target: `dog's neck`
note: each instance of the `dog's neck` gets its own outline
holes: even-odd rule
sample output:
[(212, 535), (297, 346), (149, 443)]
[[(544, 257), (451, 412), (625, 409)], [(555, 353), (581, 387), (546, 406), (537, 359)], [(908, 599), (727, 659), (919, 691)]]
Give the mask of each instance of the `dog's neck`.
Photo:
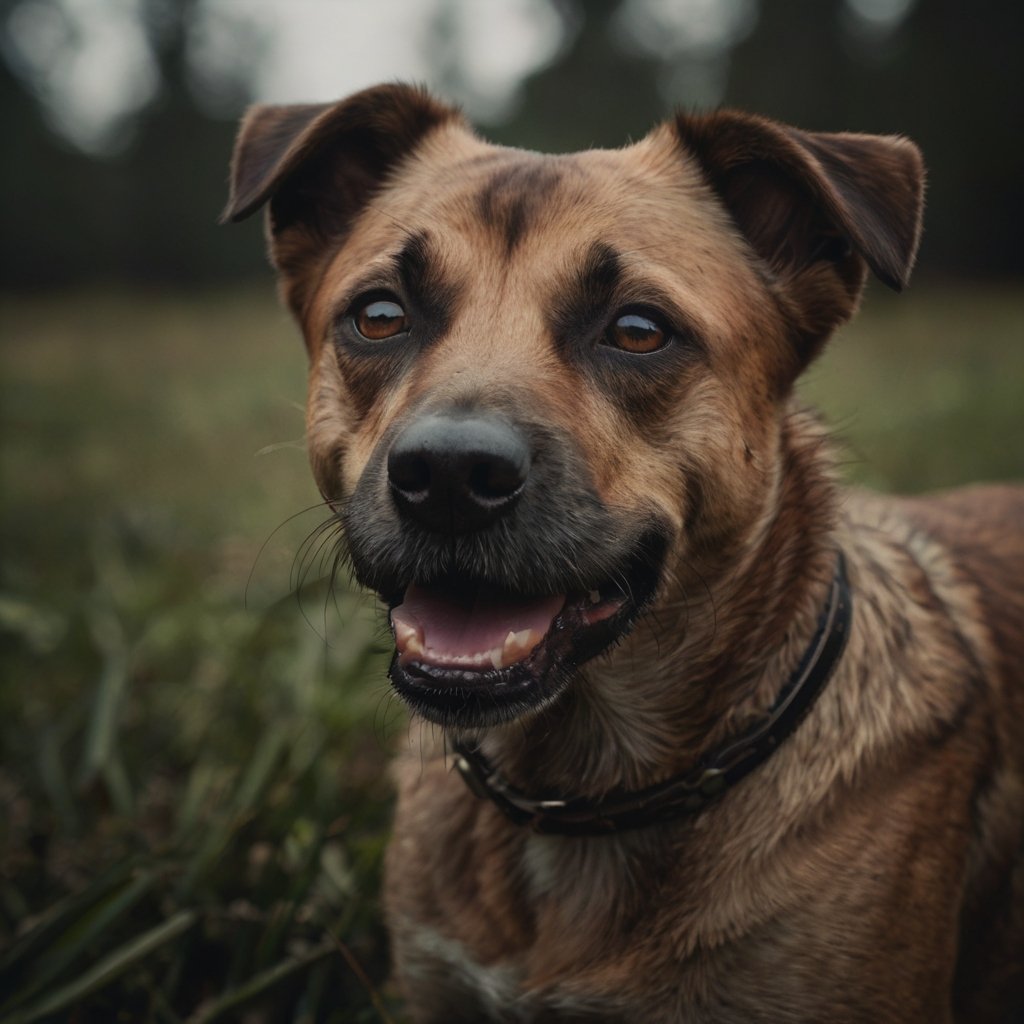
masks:
[(530, 721), (492, 730), (482, 738), (481, 749), (511, 783), (530, 793), (596, 797), (616, 787), (635, 788), (650, 785), (693, 766), (700, 755), (740, 733), (770, 707), (811, 640), (836, 567), (832, 538), (835, 498), (822, 435), (792, 430), (787, 420), (780, 438), (780, 490), (771, 515), (752, 527), (726, 559), (694, 558), (676, 569), (680, 585), (671, 603), (661, 599), (617, 650), (587, 667), (562, 700)]

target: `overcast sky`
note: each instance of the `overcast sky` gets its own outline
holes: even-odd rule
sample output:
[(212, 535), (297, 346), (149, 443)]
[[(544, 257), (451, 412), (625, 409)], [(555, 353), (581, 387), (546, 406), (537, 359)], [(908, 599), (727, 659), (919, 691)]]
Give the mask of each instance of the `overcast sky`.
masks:
[[(212, 84), (240, 66), (259, 100), (286, 102), (331, 100), (380, 81), (403, 79), (444, 87), (452, 83), (437, 80), (446, 63), (456, 63), (470, 113), (486, 117), (501, 111), (524, 76), (552, 59), (563, 42), (560, 20), (546, 0), (287, 0), (201, 0), (189, 51), (200, 77)], [(86, 149), (103, 150), (117, 139), (119, 123), (152, 100), (159, 80), (138, 17), (140, 0), (22, 0), (10, 11), (8, 23), (12, 61), (42, 97), (57, 128)]]
[[(517, 86), (527, 74), (551, 61), (565, 44), (562, 22), (546, 0), (199, 0), (189, 54), (210, 103), (216, 105), (219, 85), (240, 69), (260, 101), (289, 102), (333, 100), (370, 84), (397, 79), (426, 82), (463, 104), (471, 116), (488, 120), (513, 103)], [(115, 148), (134, 112), (148, 104), (160, 83), (138, 15), (142, 0), (19, 0), (7, 14), (8, 60), (41, 96), (56, 128), (88, 151)], [(758, 0), (625, 0), (618, 28), (632, 44), (663, 59), (685, 54), (714, 55), (742, 38), (756, 23)], [(903, 19), (915, 0), (845, 0), (847, 11), (866, 27), (884, 31)]]

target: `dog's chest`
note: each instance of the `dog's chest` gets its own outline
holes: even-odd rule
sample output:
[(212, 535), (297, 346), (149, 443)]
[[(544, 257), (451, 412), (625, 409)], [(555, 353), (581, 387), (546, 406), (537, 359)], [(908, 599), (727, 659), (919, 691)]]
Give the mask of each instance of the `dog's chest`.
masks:
[(451, 1012), (459, 1013), (459, 1019), (514, 1023), (539, 1021), (617, 1021), (623, 1019), (608, 1000), (571, 991), (560, 985), (540, 991), (529, 991), (526, 986), (527, 971), (520, 957), (514, 956), (489, 964), (481, 963), (466, 945), (429, 927), (420, 927), (414, 931), (405, 950), (403, 969), (404, 984), (413, 1005), (438, 1007), (433, 1014), (418, 1019), (441, 1022)]
[[(612, 922), (620, 895), (630, 890), (624, 872), (626, 864), (613, 839), (580, 858), (589, 844), (567, 843), (558, 837), (518, 836), (505, 857), (473, 857), (474, 869), (457, 871), (451, 857), (441, 858), (426, 875), (414, 873), (430, 837), (420, 834), (415, 841), (398, 842), (390, 851), (389, 875), (417, 888), (416, 905), (391, 906), (396, 969), (411, 1006), (430, 1007), (415, 1020), (546, 1021), (614, 1021), (622, 1019), (622, 1005), (592, 973), (623, 958)], [(473, 830), (467, 824), (458, 830), (464, 841)]]
[[(481, 964), (463, 943), (445, 936), (432, 927), (420, 927), (414, 930), (404, 966), (407, 987), (414, 993), (419, 986), (436, 986), (442, 978), (452, 994), (448, 997), (454, 1002), (472, 1001), (490, 1019), (499, 1019), (514, 1009), (519, 1019), (529, 1019), (533, 1000), (526, 1000), (521, 989), (522, 970), (514, 962), (506, 961), (488, 965)], [(431, 992), (430, 999), (436, 998)]]

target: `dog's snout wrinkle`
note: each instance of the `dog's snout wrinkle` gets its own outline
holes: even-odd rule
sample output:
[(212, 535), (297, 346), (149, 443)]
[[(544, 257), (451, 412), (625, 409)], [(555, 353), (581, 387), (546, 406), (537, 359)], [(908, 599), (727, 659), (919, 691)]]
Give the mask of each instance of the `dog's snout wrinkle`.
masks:
[(388, 454), (387, 467), (391, 492), (401, 512), (433, 532), (452, 534), (470, 533), (485, 527), (509, 512), (521, 494), (530, 471), (531, 457), (528, 442), (516, 428), (502, 419), (482, 416), (451, 416), (431, 414), (416, 419), (397, 439)]

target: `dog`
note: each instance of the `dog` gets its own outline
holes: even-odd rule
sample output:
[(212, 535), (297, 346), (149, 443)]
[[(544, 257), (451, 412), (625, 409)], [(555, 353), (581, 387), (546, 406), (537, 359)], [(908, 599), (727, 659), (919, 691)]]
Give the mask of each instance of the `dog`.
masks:
[(396, 979), (414, 1021), (847, 1022), (1009, 1022), (1024, 1009), (1024, 491), (994, 485), (905, 500), (840, 490), (827, 430), (794, 397), (794, 381), (856, 307), (869, 272), (897, 291), (908, 281), (920, 236), (924, 172), (920, 151), (906, 138), (808, 132), (738, 111), (676, 116), (624, 150), (544, 155), (495, 146), (477, 137), (458, 112), (415, 87), (387, 84), (329, 105), (251, 107), (236, 139), (226, 220), (238, 221), (266, 206), (270, 255), (309, 352), (308, 446), (317, 486), (343, 523), (355, 577), (385, 602), (395, 643), (390, 682), (413, 712), (414, 747), (398, 760), (398, 803), (384, 889)]

